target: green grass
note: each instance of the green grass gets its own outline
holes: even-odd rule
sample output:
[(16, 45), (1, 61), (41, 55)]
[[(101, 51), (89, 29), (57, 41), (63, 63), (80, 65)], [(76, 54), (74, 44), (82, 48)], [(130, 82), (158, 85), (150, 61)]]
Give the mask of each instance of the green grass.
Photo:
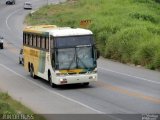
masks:
[(160, 13), (159, 15), (160, 7), (160, 0), (68, 0), (68, 2), (58, 5), (53, 5), (45, 6), (36, 12), (32, 16), (28, 16), (25, 21), (28, 25), (47, 24), (55, 24), (59, 26), (64, 26), (79, 27), (80, 21), (88, 19), (93, 21), (88, 28), (92, 30), (95, 36), (96, 43), (99, 50), (102, 56), (108, 58), (117, 60), (124, 63), (130, 63), (139, 64), (151, 69), (160, 69)]
[(8, 115), (8, 119), (11, 116), (13, 117), (9, 119), (21, 120), (21, 118), (24, 119), (21, 117), (18, 118), (18, 114), (20, 117), (20, 115), (24, 115), (25, 118), (27, 118), (27, 117), (33, 120), (45, 120), (44, 117), (40, 116), (41, 115), (36, 115), (33, 111), (21, 104), (21, 103), (14, 100), (6, 93), (0, 93), (0, 119), (4, 119), (5, 117), (7, 120), (6, 116)]

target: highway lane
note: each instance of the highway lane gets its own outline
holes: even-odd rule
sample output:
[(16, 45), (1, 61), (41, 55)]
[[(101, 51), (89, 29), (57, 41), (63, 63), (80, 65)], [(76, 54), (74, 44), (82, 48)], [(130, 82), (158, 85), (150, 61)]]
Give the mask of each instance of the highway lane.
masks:
[[(8, 6), (0, 7), (0, 31), (3, 36), (7, 39), (5, 49), (0, 51), (0, 65), (1, 70), (0, 75), (5, 76), (5, 79), (0, 79), (0, 88), (8, 92), (17, 99), (21, 98), (22, 102), (30, 107), (34, 110), (40, 113), (44, 113), (45, 111), (48, 113), (98, 113), (106, 113), (110, 114), (121, 113), (127, 114), (132, 113), (160, 113), (160, 76), (159, 72), (148, 70), (141, 68), (133, 67), (115, 62), (107, 60), (107, 61), (102, 58), (98, 60), (98, 70), (99, 80), (97, 83), (93, 83), (88, 87), (83, 87), (78, 85), (74, 86), (73, 85), (65, 86), (57, 88), (50, 88), (48, 84), (41, 79), (33, 80), (26, 71), (24, 71), (23, 67), (18, 64), (18, 55), (19, 49), (22, 44), (22, 32), (24, 16), (29, 12), (22, 9), (23, 1), (19, 0), (18, 4), (14, 6)], [(65, 105), (58, 104), (53, 102), (58, 96), (63, 101), (68, 100), (66, 101), (70, 103), (65, 103)], [(45, 4), (45, 2), (39, 0), (39, 2), (35, 1), (37, 7), (40, 5)], [(71, 108), (63, 110), (63, 106), (67, 106)], [(13, 76), (16, 77), (12, 81), (10, 85), (10, 81)], [(37, 91), (32, 93), (30, 90)], [(54, 109), (56, 104), (57, 111)], [(8, 74), (13, 74), (9, 77)], [(38, 96), (34, 97), (35, 93)], [(45, 98), (42, 98), (44, 94)], [(25, 90), (22, 92), (23, 88)]]
[[(21, 100), (25, 99), (23, 103), (24, 103), (29, 106), (34, 110), (39, 113), (89, 113), (94, 113), (98, 111), (93, 109), (87, 106), (77, 102), (78, 101), (70, 100), (69, 98), (59, 95), (55, 96), (56, 94), (57, 93), (48, 92), (50, 90), (43, 88), (43, 86), (42, 85), (39, 89), (35, 86), (39, 86), (35, 83), (33, 83), (33, 89), (37, 89), (35, 90), (38, 91), (43, 95), (41, 97), (39, 94), (39, 97), (35, 96), (33, 97), (32, 89), (27, 90), (23, 92), (24, 85), (28, 85), (23, 81), (25, 83), (20, 83), (19, 80), (26, 80), (26, 78), (29, 82), (30, 77), (26, 76), (25, 75), (27, 75), (22, 67), (17, 64), (18, 62), (18, 50), (16, 46), (20, 47), (22, 40), (23, 39), (17, 39), (18, 37), (20, 38), (22, 32), (16, 31), (15, 27), (16, 28), (18, 27), (22, 30), (23, 23), (23, 19), (25, 15), (21, 17), (22, 9), (22, 4), (20, 1), (15, 7), (17, 7), (17, 10), (13, 11), (13, 7), (12, 8), (3, 10), (6, 12), (2, 12), (0, 16), (4, 16), (2, 17), (6, 19), (1, 19), (1, 24), (2, 27), (5, 22), (6, 23), (3, 28), (1, 27), (1, 31), (5, 33), (3, 34), (7, 40), (5, 43), (5, 49), (1, 51), (0, 52), (1, 63), (3, 63), (3, 65), (1, 65), (1, 75), (3, 75), (3, 79), (1, 76), (1, 86), (0, 88), (3, 88), (3, 90), (7, 91), (17, 99), (21, 101)], [(40, 5), (45, 4), (43, 1), (39, 3), (36, 3), (36, 5)], [(17, 24), (14, 24), (18, 21), (15, 21), (16, 19), (20, 20), (21, 18), (21, 22)], [(50, 96), (49, 93), (52, 94), (52, 96), (47, 98), (47, 101), (46, 99), (46, 95)], [(25, 93), (31, 93), (32, 97), (28, 95), (24, 94)], [(41, 104), (41, 100), (47, 103), (42, 105)], [(48, 94), (39, 91), (44, 90), (42, 89), (46, 89), (44, 91), (48, 93)], [(36, 105), (34, 102), (38, 99), (39, 98), (40, 102), (39, 100)], [(12, 83), (15, 83), (15, 86), (12, 86), (13, 84), (10, 84), (12, 79)], [(58, 96), (64, 101), (60, 101), (57, 96)], [(27, 104), (29, 101), (33, 101), (29, 105)], [(4, 75), (3, 74), (6, 69), (6, 76)], [(23, 71), (25, 73), (24, 77), (22, 75)], [(52, 102), (55, 100), (54, 104), (52, 106)], [(42, 106), (38, 109), (37, 107), (41, 105)], [(20, 36), (16, 36), (15, 34), (19, 34)], [(16, 76), (14, 77), (8, 78), (11, 76)], [(11, 28), (10, 25), (14, 25)], [(24, 11), (26, 15), (26, 13), (28, 12)], [(3, 82), (7, 84), (5, 85), (3, 83)], [(8, 84), (10, 86), (6, 87)], [(19, 86), (20, 87), (22, 88), (20, 90)], [(64, 107), (68, 109), (64, 109), (64, 108)], [(8, 66), (9, 68), (5, 67)], [(13, 74), (11, 75), (10, 72)], [(9, 80), (8, 82), (6, 81)], [(25, 98), (27, 97), (28, 99)]]

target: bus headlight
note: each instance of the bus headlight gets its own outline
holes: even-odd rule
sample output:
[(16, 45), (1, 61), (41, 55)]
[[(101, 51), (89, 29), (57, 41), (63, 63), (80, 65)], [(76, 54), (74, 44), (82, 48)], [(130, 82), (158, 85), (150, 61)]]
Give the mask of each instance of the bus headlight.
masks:
[(61, 84), (67, 83), (67, 79), (65, 78), (60, 78), (59, 80)]
[(96, 76), (89, 76), (89, 79), (96, 79)]

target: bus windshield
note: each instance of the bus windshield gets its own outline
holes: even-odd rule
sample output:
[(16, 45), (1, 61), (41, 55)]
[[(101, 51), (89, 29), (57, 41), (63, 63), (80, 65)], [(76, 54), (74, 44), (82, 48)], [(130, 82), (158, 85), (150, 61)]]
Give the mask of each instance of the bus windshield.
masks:
[(56, 69), (62, 70), (77, 69), (89, 69), (87, 70), (94, 69), (96, 66), (96, 61), (95, 63), (96, 59), (94, 57), (92, 46), (83, 46), (85, 47), (80, 46), (82, 47), (69, 48), (61, 49), (57, 49), (57, 56), (56, 65)]
[(94, 44), (93, 40), (93, 36), (91, 35), (83, 35), (79, 36), (72, 36), (58, 37), (55, 38), (55, 42), (54, 45), (55, 43), (55, 48), (66, 48), (73, 47), (81, 45), (93, 45)]

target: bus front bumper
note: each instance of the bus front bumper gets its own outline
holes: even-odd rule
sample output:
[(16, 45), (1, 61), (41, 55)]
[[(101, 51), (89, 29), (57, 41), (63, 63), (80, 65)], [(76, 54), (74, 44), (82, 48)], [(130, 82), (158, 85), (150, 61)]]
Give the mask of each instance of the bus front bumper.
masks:
[(78, 75), (80, 74), (76, 75), (64, 76), (57, 76), (54, 82), (56, 83), (54, 84), (60, 85), (67, 84), (71, 84), (82, 83), (93, 82), (97, 81), (97, 74), (92, 74)]

